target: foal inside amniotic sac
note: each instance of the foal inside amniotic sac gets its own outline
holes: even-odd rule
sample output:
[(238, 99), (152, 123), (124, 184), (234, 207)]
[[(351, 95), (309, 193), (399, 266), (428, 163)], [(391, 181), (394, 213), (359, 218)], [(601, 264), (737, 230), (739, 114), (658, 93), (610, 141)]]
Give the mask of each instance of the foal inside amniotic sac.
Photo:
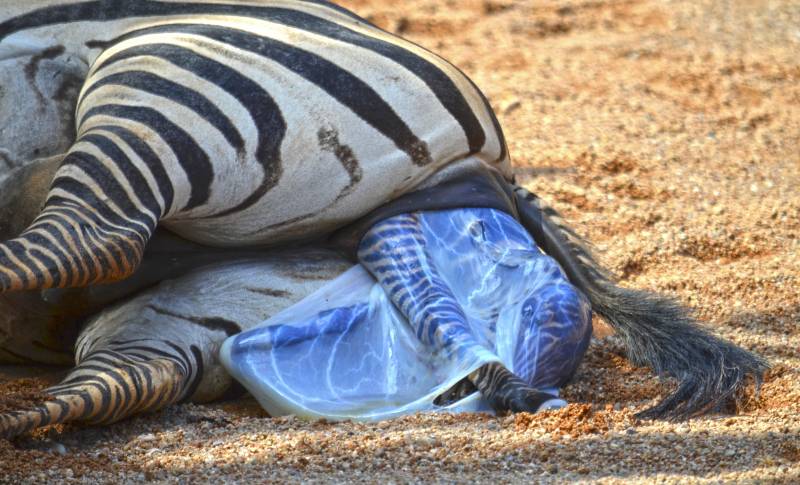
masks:
[[(308, 417), (378, 419), (422, 410), (489, 410), (534, 412), (567, 404), (553, 395), (572, 377), (587, 347), (591, 333), (591, 311), (587, 299), (569, 283), (556, 261), (542, 253), (525, 229), (508, 214), (492, 209), (458, 209), (397, 215), (371, 226), (359, 244), (358, 257), (361, 264), (302, 302), (268, 321), (264, 326), (232, 337), (222, 348), (221, 357), (228, 370), (254, 394), (271, 414), (294, 414)], [(486, 403), (476, 402), (481, 395)]]

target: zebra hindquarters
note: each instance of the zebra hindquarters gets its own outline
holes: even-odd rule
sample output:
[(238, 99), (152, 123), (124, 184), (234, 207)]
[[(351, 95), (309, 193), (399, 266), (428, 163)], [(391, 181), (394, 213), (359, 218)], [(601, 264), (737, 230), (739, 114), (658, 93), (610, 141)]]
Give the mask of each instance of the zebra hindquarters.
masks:
[(0, 436), (11, 437), (38, 427), (63, 422), (109, 423), (143, 412), (151, 412), (180, 401), (206, 402), (222, 397), (230, 390), (233, 380), (224, 370), (218, 358), (219, 347), (228, 336), (253, 327), (312, 293), (353, 265), (336, 253), (310, 248), (297, 248), (293, 250), (248, 257), (220, 255), (220, 260), (158, 285), (99, 313), (86, 324), (76, 343), (76, 367), (63, 382), (44, 391), (52, 398), (30, 408), (0, 415)]

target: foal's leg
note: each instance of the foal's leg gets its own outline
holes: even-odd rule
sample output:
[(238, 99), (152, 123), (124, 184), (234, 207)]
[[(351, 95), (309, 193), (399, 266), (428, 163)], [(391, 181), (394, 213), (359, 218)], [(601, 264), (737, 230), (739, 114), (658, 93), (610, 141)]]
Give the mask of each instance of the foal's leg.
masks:
[[(418, 214), (404, 214), (381, 221), (370, 229), (361, 241), (358, 254), (360, 262), (374, 275), (395, 305), (409, 321), (419, 339), (424, 343), (449, 353), (456, 352), (468, 347), (478, 345), (470, 329), (466, 315), (447, 282), (441, 275), (438, 267), (440, 263), (427, 250), (428, 241), (421, 227)], [(468, 376), (469, 380), (498, 412), (534, 412), (563, 402), (530, 386), (500, 363), (496, 362), (483, 365)]]

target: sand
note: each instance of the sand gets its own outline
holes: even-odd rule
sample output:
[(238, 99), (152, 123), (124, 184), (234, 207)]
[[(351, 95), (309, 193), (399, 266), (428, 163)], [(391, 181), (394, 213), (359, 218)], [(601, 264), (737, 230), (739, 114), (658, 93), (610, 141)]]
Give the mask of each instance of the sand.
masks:
[[(249, 399), (203, 406), (188, 404), (102, 428), (65, 426), (11, 443), (0, 441), (0, 482), (51, 482), (57, 479), (79, 483), (147, 480), (194, 483), (285, 481), (425, 482), (575, 482), (634, 483), (723, 482), (800, 483), (800, 256), (800, 5), (795, 1), (530, 0), (388, 1), (351, 0), (343, 3), (383, 26), (440, 53), (467, 72), (489, 97), (505, 130), (521, 182), (561, 211), (580, 233), (592, 239), (603, 261), (621, 276), (623, 284), (669, 293), (692, 307), (716, 332), (768, 358), (774, 367), (760, 393), (735, 416), (711, 416), (683, 423), (637, 422), (632, 417), (672, 385), (628, 364), (613, 336), (593, 342), (583, 368), (564, 394), (573, 404), (561, 411), (497, 418), (479, 415), (423, 415), (375, 424), (308, 422), (269, 418)], [(4, 394), (10, 385), (34, 391), (48, 379), (6, 380), (0, 386)]]

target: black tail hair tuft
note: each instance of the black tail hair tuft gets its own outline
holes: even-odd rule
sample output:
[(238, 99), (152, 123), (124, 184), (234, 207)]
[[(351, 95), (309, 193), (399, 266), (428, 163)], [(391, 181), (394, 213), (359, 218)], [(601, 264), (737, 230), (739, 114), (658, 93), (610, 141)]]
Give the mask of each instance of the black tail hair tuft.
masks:
[(516, 187), (515, 191), (520, 220), (543, 250), (559, 262), (572, 283), (587, 295), (592, 305), (592, 309), (611, 325), (623, 342), (629, 359), (636, 365), (649, 366), (658, 376), (669, 376), (678, 379), (678, 388), (654, 406), (637, 414), (637, 418), (681, 420), (708, 413), (726, 411), (732, 404), (739, 405), (745, 389), (751, 382), (758, 389), (769, 366), (764, 359), (716, 336), (703, 328), (692, 315), (691, 311), (672, 298), (646, 291), (624, 288), (616, 284), (611, 274), (598, 263), (585, 243), (573, 230), (566, 226), (554, 210), (544, 206), (537, 197), (524, 189)]

